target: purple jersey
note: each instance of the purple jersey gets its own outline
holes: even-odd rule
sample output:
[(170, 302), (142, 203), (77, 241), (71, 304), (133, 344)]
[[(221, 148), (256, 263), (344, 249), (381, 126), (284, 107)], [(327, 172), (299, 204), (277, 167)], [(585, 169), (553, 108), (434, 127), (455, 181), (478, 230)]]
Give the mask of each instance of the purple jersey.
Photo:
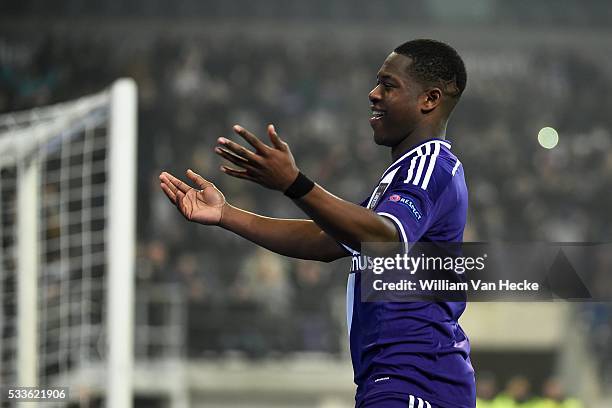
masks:
[[(355, 383), (357, 387), (356, 401), (358, 406), (380, 393), (403, 394), (417, 402), (414, 407), (475, 407), (475, 379), (469, 356), (470, 348), (468, 339), (459, 325), (458, 320), (466, 306), (465, 302), (361, 302), (360, 271), (350, 272), (347, 289), (347, 319)], [(451, 145), (447, 140), (430, 139), (415, 147), (400, 157), (384, 172), (372, 194), (362, 205), (393, 221), (403, 242), (461, 242), (466, 221), (468, 195), (461, 163), (450, 151)], [(359, 254), (345, 246), (354, 256)]]

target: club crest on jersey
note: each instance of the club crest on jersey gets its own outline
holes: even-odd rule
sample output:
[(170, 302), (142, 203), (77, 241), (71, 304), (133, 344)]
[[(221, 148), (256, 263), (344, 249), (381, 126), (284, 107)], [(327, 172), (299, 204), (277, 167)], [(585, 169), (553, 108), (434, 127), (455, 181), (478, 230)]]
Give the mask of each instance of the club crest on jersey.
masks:
[(392, 194), (388, 199), (389, 201), (400, 204), (407, 207), (411, 210), (411, 215), (416, 219), (414, 220), (420, 221), (422, 217), (421, 213), (414, 202), (410, 198), (401, 196), (397, 194)]

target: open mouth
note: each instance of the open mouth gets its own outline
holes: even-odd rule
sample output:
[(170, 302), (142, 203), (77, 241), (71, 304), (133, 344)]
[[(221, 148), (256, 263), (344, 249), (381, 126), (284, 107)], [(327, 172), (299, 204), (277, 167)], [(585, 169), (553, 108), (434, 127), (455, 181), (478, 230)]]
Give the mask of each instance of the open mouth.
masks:
[(371, 121), (379, 120), (385, 116), (386, 114), (386, 112), (382, 110), (380, 110), (372, 109), (372, 115), (370, 118)]

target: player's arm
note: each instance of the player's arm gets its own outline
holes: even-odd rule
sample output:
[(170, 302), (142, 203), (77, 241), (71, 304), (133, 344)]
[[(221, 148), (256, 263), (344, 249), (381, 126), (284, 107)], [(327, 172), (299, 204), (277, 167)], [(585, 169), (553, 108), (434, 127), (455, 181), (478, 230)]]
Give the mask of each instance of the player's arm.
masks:
[[(369, 210), (339, 198), (328, 192), (318, 184), (311, 191), (295, 201), (318, 226), (336, 240), (358, 250), (362, 242), (399, 242), (398, 232), (392, 221)], [(246, 140), (256, 151), (252, 151), (230, 140), (223, 138), (217, 139), (220, 145), (214, 152), (241, 168), (238, 169), (222, 166), (221, 170), (232, 176), (249, 180), (269, 188), (285, 192), (295, 180), (299, 172), (287, 143), (281, 140), (271, 124), (267, 131), (273, 146), (268, 146), (244, 128), (235, 125), (234, 131)]]
[(314, 188), (307, 194), (301, 198), (294, 201), (315, 223), (337, 240), (346, 244), (355, 250), (359, 250), (363, 242), (399, 242), (398, 232), (392, 221), (385, 217), (379, 215), (372, 211), (337, 197), (316, 184)]
[(348, 254), (334, 239), (311, 220), (280, 219), (266, 217), (251, 213), (232, 206), (228, 204), (220, 223), (221, 226), (257, 244), (282, 255), (289, 256), (295, 258), (315, 260), (329, 262), (348, 255)]
[(186, 176), (195, 183), (200, 189), (195, 189), (167, 172), (163, 172), (160, 176), (160, 185), (165, 194), (186, 219), (206, 225), (218, 225), (239, 235), (259, 245), (277, 253), (295, 258), (315, 260), (328, 262), (347, 255), (346, 251), (332, 238), (311, 220), (296, 220), (269, 218), (236, 208), (227, 203), (222, 193), (211, 183), (189, 169)]

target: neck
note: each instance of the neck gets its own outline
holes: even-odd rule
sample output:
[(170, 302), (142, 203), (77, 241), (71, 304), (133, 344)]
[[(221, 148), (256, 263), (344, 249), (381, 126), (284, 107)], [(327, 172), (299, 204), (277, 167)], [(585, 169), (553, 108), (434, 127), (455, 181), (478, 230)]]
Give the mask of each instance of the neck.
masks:
[(391, 149), (392, 161), (395, 161), (405, 153), (415, 146), (427, 140), (434, 138), (445, 139), (446, 129), (447, 125), (445, 121), (441, 121), (433, 125), (429, 123), (418, 126), (411, 132), (398, 144)]

